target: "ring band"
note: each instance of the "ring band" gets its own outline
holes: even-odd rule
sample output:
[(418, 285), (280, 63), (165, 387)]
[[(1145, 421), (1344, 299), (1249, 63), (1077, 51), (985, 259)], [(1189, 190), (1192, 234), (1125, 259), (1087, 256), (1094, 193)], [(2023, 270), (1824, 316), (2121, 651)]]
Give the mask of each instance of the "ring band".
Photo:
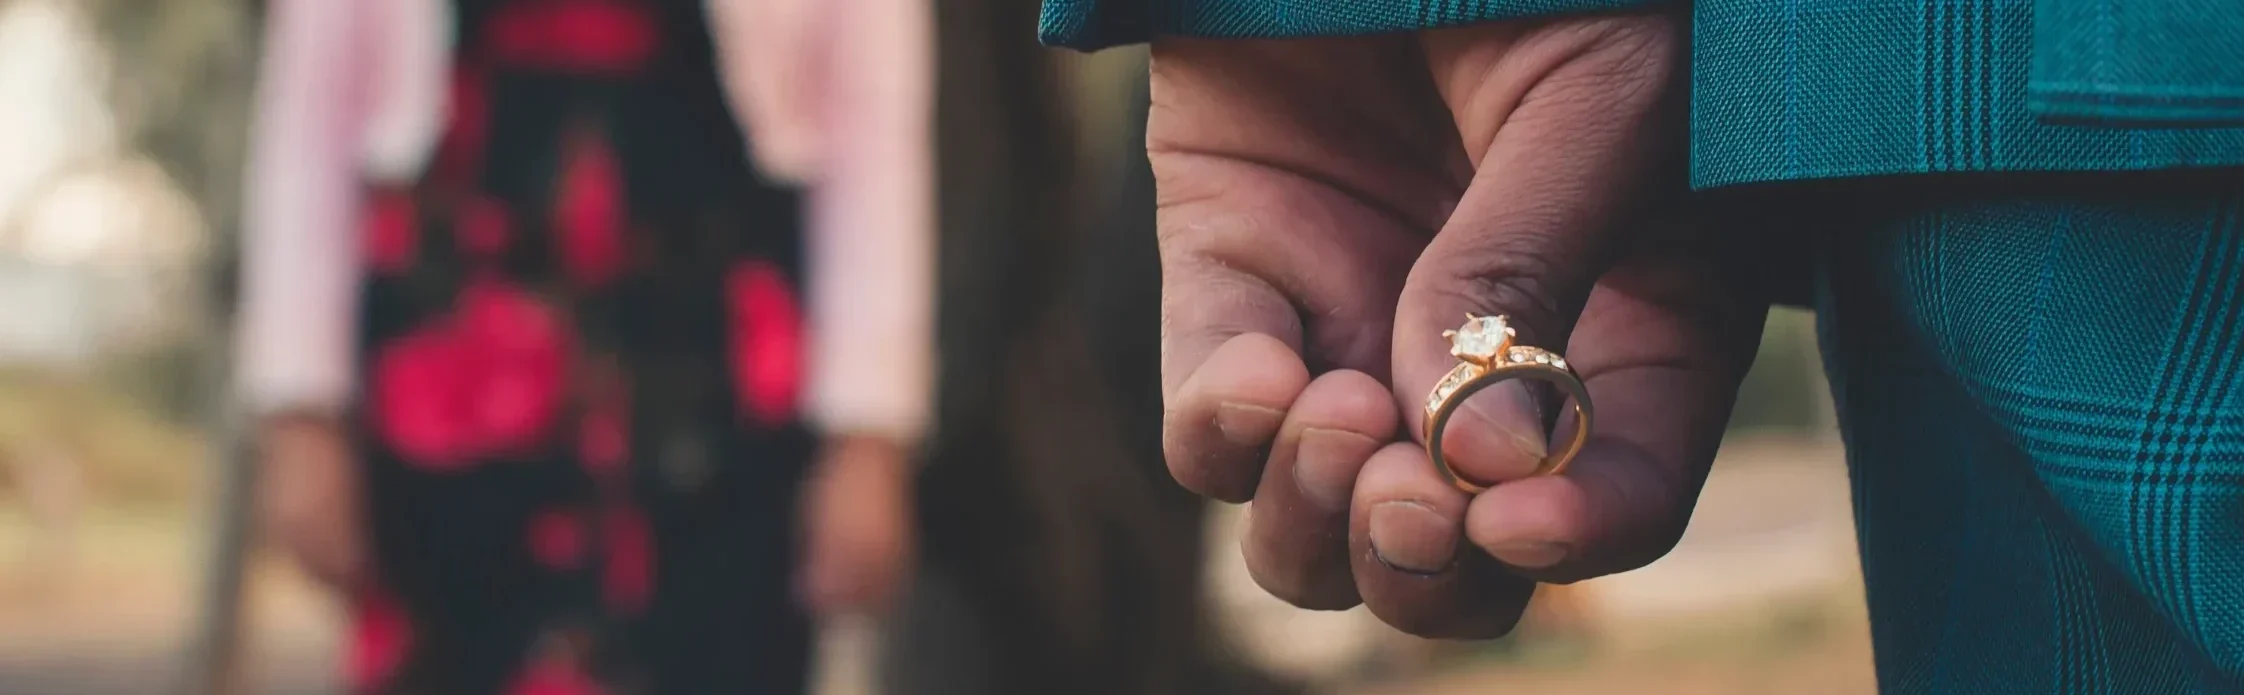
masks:
[(1561, 474), (1586, 444), (1594, 411), (1585, 385), (1562, 356), (1541, 348), (1512, 344), (1516, 334), (1503, 316), (1477, 317), (1469, 315), (1463, 328), (1443, 332), (1452, 342), (1451, 354), (1461, 361), (1435, 385), (1425, 404), (1424, 439), (1434, 467), (1457, 488), (1472, 495), (1490, 488), (1459, 476), (1447, 463), (1441, 439), (1451, 417), (1472, 394), (1497, 384), (1518, 379), (1533, 379), (1551, 382), (1567, 395), (1578, 419), (1572, 435), (1563, 447), (1549, 453), (1535, 468), (1533, 475)]

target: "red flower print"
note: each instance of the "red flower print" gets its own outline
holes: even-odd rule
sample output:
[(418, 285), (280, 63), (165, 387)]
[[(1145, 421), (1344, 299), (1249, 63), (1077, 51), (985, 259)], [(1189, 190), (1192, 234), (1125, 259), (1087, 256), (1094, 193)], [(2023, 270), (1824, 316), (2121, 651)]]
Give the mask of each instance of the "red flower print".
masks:
[(528, 528), (528, 544), (533, 558), (542, 565), (559, 570), (572, 569), (582, 565), (586, 546), (584, 520), (579, 514), (563, 510), (549, 510), (532, 516)]
[(408, 464), (429, 471), (459, 470), (483, 458), (534, 451), (545, 445), (561, 414), (569, 363), (569, 343), (560, 319), (542, 302), (525, 292), (497, 282), (483, 281), (465, 288), (454, 316), (401, 337), (384, 347), (376, 358), (371, 395), (375, 430)]
[(623, 257), (622, 238), (623, 213), (620, 169), (608, 147), (600, 140), (588, 140), (583, 146), (577, 147), (557, 187), (553, 217), (558, 230), (561, 261), (571, 278), (587, 287), (598, 287), (610, 280), (621, 270)]
[(504, 253), (510, 234), (510, 222), (505, 207), (497, 201), (487, 197), (477, 196), (466, 201), (459, 212), (454, 228), (454, 233), (461, 250), (471, 257), (481, 259), (491, 259)]
[(470, 402), (465, 414), (484, 448), (494, 454), (532, 450), (543, 443), (561, 415), (569, 364), (568, 344), (564, 326), (547, 305), (527, 293), (501, 283), (486, 281), (472, 284), (461, 293), (457, 328), (463, 343), (474, 351)]
[(604, 478), (620, 472), (627, 461), (629, 447), (628, 412), (620, 403), (604, 403), (589, 407), (581, 418), (579, 434), (579, 453), (583, 466), (596, 477)]
[(367, 265), (374, 271), (385, 274), (402, 272), (410, 267), (414, 260), (418, 243), (417, 212), (413, 198), (401, 191), (384, 191), (375, 194), (371, 199), (365, 216), (364, 237), (364, 252)]
[(641, 9), (616, 0), (558, 0), (540, 3), (518, 3), (509, 6), (489, 23), (488, 44), (497, 60), (518, 66), (610, 75), (631, 73), (651, 59), (658, 44), (656, 23)]
[(410, 619), (395, 599), (379, 590), (364, 593), (357, 598), (352, 608), (352, 632), (348, 649), (345, 676), (354, 692), (372, 692), (380, 690), (402, 664), (411, 646), (413, 635)]
[(401, 337), (383, 348), (374, 361), (370, 396), (375, 431), (409, 464), (429, 470), (452, 470), (471, 463), (477, 452), (474, 434), (465, 418), (458, 392), (460, 384), (469, 374), (463, 348), (450, 333), (439, 330), (425, 330)]
[(644, 610), (653, 589), (654, 559), (651, 531), (645, 517), (635, 509), (626, 507), (614, 510), (604, 516), (605, 543), (607, 552), (602, 585), (606, 601), (614, 609), (628, 613), (637, 613)]
[(548, 659), (530, 664), (506, 691), (506, 695), (604, 695), (608, 692), (570, 660)]
[(779, 267), (764, 261), (745, 261), (734, 268), (725, 280), (730, 313), (731, 368), (742, 412), (758, 425), (775, 426), (791, 420), (797, 406), (804, 364), (802, 321), (794, 294)]

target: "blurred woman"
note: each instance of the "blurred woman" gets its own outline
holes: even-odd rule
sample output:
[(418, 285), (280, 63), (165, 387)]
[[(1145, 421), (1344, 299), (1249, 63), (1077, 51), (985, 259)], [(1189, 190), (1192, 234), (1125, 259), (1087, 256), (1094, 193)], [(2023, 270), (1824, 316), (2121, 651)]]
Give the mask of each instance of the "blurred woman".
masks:
[[(275, 0), (270, 12), (245, 229), (240, 385), (261, 420), (268, 525), (311, 573), (349, 595), (354, 623), (347, 684), (354, 692), (515, 693), (802, 691), (810, 610), (836, 612), (878, 608), (907, 564), (909, 459), (924, 428), (931, 375), (932, 229), (928, 168), (927, 8), (915, 0), (746, 1), (630, 0)], [(797, 547), (792, 523), (805, 474), (806, 542)], [(755, 126), (759, 172), (728, 100)], [(843, 25), (861, 40), (827, 40)]]

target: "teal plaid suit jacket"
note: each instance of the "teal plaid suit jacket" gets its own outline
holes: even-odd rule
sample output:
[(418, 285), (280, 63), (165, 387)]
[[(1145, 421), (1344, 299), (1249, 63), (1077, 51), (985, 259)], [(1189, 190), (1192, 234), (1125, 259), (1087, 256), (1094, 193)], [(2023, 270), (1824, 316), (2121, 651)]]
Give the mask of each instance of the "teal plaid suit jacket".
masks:
[[(2235, 0), (1701, 0), (1692, 5), (1692, 180), (1698, 186), (1870, 175), (1997, 171), (2119, 171), (2244, 164), (2244, 129), (2204, 127), (2244, 124), (2244, 11)], [(1262, 37), (1363, 34), (1649, 4), (1644, 0), (1045, 0), (1042, 30), (1046, 42), (1084, 49), (1141, 41), (1155, 35)]]
[[(1832, 179), (1842, 201), (1799, 223), (1832, 233), (1819, 249), (1815, 300), (1827, 368), (1847, 442), (1880, 684), (1890, 693), (2244, 693), (2244, 337), (2244, 168), (2244, 60), (2244, 4), (2236, 0), (1697, 0), (1692, 13), (1691, 183), (1699, 188)], [(1639, 0), (1046, 0), (1042, 31), (1048, 43), (1090, 49), (1168, 35), (1263, 37), (1362, 34), (1637, 5)], [(1871, 184), (1940, 173), (1980, 173), (1916, 186)], [(2095, 172), (2063, 179), (2037, 172)]]

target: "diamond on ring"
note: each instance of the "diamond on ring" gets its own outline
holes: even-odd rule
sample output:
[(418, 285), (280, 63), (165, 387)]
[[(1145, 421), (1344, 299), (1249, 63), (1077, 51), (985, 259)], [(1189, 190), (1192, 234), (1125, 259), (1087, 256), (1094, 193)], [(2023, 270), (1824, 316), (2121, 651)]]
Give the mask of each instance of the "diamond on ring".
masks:
[(1468, 314), (1466, 323), (1458, 329), (1444, 332), (1444, 336), (1452, 341), (1451, 354), (1456, 357), (1483, 364), (1493, 360), (1507, 348), (1516, 333), (1503, 316), (1476, 317)]

